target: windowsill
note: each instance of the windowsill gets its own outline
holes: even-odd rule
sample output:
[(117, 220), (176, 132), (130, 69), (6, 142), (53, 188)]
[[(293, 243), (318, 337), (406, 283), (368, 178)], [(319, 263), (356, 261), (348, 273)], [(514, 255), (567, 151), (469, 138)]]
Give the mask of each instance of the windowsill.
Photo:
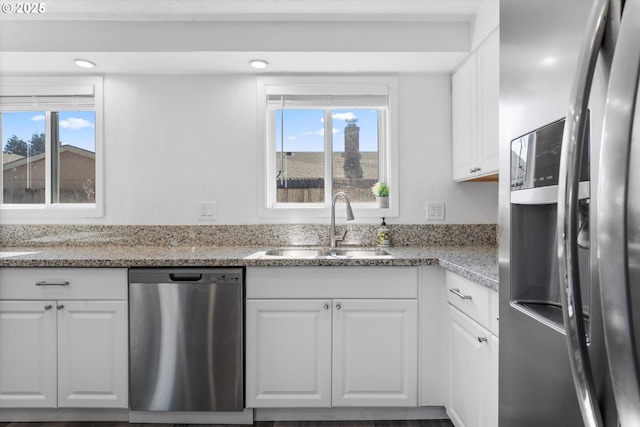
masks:
[(103, 208), (95, 204), (61, 204), (59, 205), (32, 205), (28, 206), (22, 205), (5, 205), (0, 207), (0, 216), (3, 218), (22, 218), (26, 219), (35, 218), (46, 218), (50, 219), (57, 218), (84, 218), (89, 217), (94, 218), (99, 217), (103, 217)]
[[(316, 206), (297, 207), (289, 206), (278, 206), (271, 208), (264, 208), (260, 210), (259, 216), (267, 218), (288, 218), (295, 220), (300, 218), (309, 219), (315, 218), (325, 220), (331, 217), (331, 211), (330, 207), (314, 205)], [(388, 208), (379, 208), (374, 205), (369, 206), (352, 203), (352, 209), (356, 220), (360, 218), (378, 218), (382, 217), (389, 218), (399, 217), (398, 208), (392, 205)], [(345, 206), (337, 203), (335, 213), (337, 218), (346, 218)]]

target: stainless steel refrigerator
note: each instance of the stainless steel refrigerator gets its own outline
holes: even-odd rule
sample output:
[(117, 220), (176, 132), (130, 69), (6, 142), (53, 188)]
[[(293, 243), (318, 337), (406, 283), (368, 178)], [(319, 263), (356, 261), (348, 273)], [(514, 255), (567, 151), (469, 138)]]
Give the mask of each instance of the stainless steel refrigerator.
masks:
[(640, 75), (640, 0), (500, 0), (500, 298), (499, 427), (554, 426), (640, 426), (640, 169), (640, 108), (636, 105)]

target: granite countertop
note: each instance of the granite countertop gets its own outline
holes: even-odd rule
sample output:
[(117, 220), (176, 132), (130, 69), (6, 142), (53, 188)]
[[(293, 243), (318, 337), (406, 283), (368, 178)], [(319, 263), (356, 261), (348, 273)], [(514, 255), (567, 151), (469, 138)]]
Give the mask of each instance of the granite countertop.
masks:
[(256, 252), (264, 251), (272, 248), (244, 246), (85, 246), (19, 247), (1, 248), (0, 253), (0, 267), (112, 267), (117, 268), (140, 267), (193, 267), (216, 266), (404, 266), (437, 265), (494, 290), (498, 290), (498, 269), (497, 246), (439, 246), (413, 247), (390, 247), (388, 251), (392, 257), (370, 258), (271, 258), (256, 256)]

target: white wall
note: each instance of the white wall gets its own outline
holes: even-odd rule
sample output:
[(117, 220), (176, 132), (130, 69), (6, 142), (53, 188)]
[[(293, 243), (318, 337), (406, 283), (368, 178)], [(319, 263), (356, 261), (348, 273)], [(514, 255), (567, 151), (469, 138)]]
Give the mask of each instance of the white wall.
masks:
[(400, 217), (394, 223), (442, 223), (442, 221), (426, 221), (426, 202), (431, 201), (445, 201), (445, 223), (496, 223), (498, 204), (498, 183), (455, 183), (452, 179), (451, 122), (451, 75), (412, 74), (399, 76), (400, 127), (399, 131), (400, 151), (399, 157), (401, 197), (400, 202)]
[[(48, 222), (120, 224), (231, 224), (268, 223), (275, 220), (257, 217), (257, 183), (263, 181), (263, 177), (257, 175), (256, 76), (238, 75), (178, 76), (148, 75), (109, 75), (104, 79), (105, 99), (105, 183), (106, 193), (104, 218)], [(426, 223), (426, 201), (442, 201), (446, 203), (446, 223), (497, 223), (498, 183), (453, 183), (451, 176), (451, 98), (450, 74), (408, 74), (399, 76), (399, 113), (400, 217), (390, 219), (390, 223)], [(196, 206), (198, 201), (216, 201), (218, 208), (218, 219), (214, 222), (197, 221)], [(377, 223), (377, 219), (355, 221)]]

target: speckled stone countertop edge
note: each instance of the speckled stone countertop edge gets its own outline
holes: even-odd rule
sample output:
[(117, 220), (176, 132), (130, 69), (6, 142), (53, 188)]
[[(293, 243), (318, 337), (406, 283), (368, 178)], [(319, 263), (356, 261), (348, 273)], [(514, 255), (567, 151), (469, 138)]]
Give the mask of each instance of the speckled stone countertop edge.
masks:
[(280, 259), (253, 257), (256, 253), (268, 249), (263, 247), (248, 247), (244, 246), (230, 247), (188, 246), (166, 247), (142, 246), (128, 247), (116, 246), (76, 247), (55, 247), (1, 248), (1, 252), (20, 252), (25, 254), (0, 258), (0, 267), (43, 267), (92, 268), (167, 267), (266, 266), (410, 266), (439, 265), (452, 272), (496, 291), (499, 289), (497, 251), (497, 246), (441, 246), (419, 247), (392, 247), (387, 249), (393, 258), (343, 258), (337, 259), (315, 258), (286, 258)]
[(468, 279), (476, 283), (480, 284), (489, 288), (496, 291), (499, 291), (499, 282), (497, 278), (489, 277), (473, 269), (473, 267), (467, 267), (455, 264), (446, 260), (440, 259), (439, 261), (439, 265), (452, 272)]

